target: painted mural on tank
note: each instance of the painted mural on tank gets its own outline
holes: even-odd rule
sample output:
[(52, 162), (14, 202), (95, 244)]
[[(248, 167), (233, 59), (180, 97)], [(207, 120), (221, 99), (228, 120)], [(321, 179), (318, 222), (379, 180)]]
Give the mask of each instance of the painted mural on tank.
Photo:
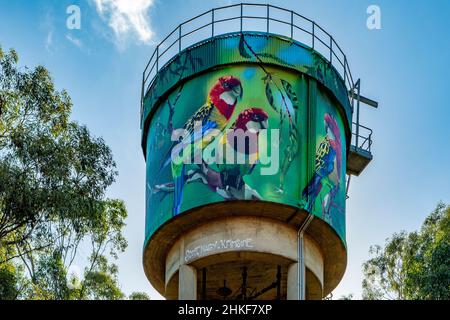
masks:
[[(318, 56), (305, 51), (305, 55), (292, 54), (292, 43), (285, 42), (281, 47), (272, 46), (270, 38), (255, 35), (218, 39), (213, 45), (195, 47), (198, 52), (186, 51), (179, 55), (160, 72), (144, 102), (144, 119), (152, 108), (156, 108), (146, 131), (146, 159), (147, 163), (146, 194), (146, 241), (166, 221), (193, 208), (217, 202), (240, 200), (258, 200), (280, 203), (307, 210), (330, 224), (345, 244), (345, 203), (346, 143), (344, 115), (337, 111), (337, 105), (347, 98), (336, 96), (336, 92), (347, 92), (333, 70)], [(314, 77), (319, 83), (330, 88), (330, 93), (322, 86), (317, 90), (313, 113), (307, 108), (312, 99), (308, 95), (310, 77)], [(315, 160), (313, 167), (307, 173), (308, 149)], [(231, 61), (241, 61), (241, 64), (224, 65), (227, 59)], [(207, 70), (208, 65), (221, 66), (204, 73), (197, 73)], [(171, 92), (162, 99), (161, 95), (170, 86)], [(315, 122), (313, 131), (307, 127), (311, 120)], [(214, 53), (199, 54), (208, 47)], [(344, 103), (344, 113), (348, 113), (348, 105)]]
[[(185, 83), (172, 92), (155, 114), (149, 127), (147, 143), (147, 234), (151, 234), (163, 223), (172, 217), (192, 208), (209, 203), (234, 200), (262, 200), (279, 202), (299, 206), (300, 185), (306, 183), (305, 162), (301, 159), (306, 153), (302, 151), (301, 136), (306, 134), (305, 129), (300, 124), (306, 116), (306, 79), (295, 74), (277, 69), (268, 68), (262, 69), (256, 65), (229, 67), (197, 77)], [(212, 145), (224, 146), (223, 156), (228, 156), (231, 149), (233, 159), (242, 156), (244, 162), (220, 160), (213, 163), (208, 162), (205, 154)], [(243, 146), (233, 144), (234, 132), (241, 131), (247, 138)], [(189, 133), (189, 140), (182, 137), (177, 141), (173, 141), (173, 132), (180, 128)], [(174, 150), (176, 154), (187, 153), (190, 161), (173, 161)], [(266, 129), (264, 138), (260, 137), (260, 132)], [(195, 123), (201, 129), (195, 133)], [(265, 157), (260, 156), (263, 148)], [(190, 148), (193, 152), (183, 152)], [(194, 160), (200, 156), (200, 162)]]
[[(317, 106), (317, 154), (315, 175), (311, 181), (307, 181), (306, 164), (307, 145), (305, 141), (307, 134), (307, 100), (308, 80), (306, 76), (283, 69), (253, 65), (242, 65), (226, 67), (194, 78), (174, 89), (153, 116), (149, 127), (147, 143), (147, 210), (146, 233), (148, 238), (161, 225), (173, 217), (190, 209), (210, 203), (237, 200), (261, 200), (281, 203), (312, 210), (314, 214), (328, 222), (345, 242), (345, 159), (345, 140), (342, 120), (326, 96), (319, 96)], [(217, 161), (218, 155), (212, 152), (215, 162), (208, 161), (207, 157), (212, 155), (209, 149), (216, 151), (222, 147), (224, 151), (220, 156), (225, 157), (231, 149), (233, 160), (242, 155), (244, 162)], [(234, 134), (238, 130), (248, 138), (242, 146), (233, 145)], [(173, 134), (178, 129), (183, 129), (185, 134), (175, 139)], [(183, 154), (179, 160), (174, 162), (174, 155)]]
[(306, 202), (305, 208), (324, 220), (332, 226), (340, 236), (345, 235), (345, 229), (346, 171), (346, 146), (343, 122), (329, 96), (320, 90), (317, 94), (316, 109), (316, 150), (314, 171), (310, 180), (302, 192), (302, 197)]

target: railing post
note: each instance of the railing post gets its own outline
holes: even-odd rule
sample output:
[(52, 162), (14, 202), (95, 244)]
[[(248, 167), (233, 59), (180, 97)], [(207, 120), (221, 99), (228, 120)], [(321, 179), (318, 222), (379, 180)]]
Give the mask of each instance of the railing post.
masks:
[(347, 60), (346, 55), (344, 55), (344, 83), (345, 85), (347, 75), (346, 72), (346, 68)]
[(159, 44), (156, 49), (156, 74), (159, 70)]
[(141, 95), (141, 118), (143, 114), (143, 104), (144, 98), (145, 82), (145, 72), (143, 72), (142, 80)]
[(330, 35), (330, 63), (332, 66), (333, 51), (333, 39)]
[(290, 24), (291, 30), (291, 39), (293, 39), (294, 23), (294, 13), (291, 9), (291, 26)]
[(362, 80), (358, 79), (357, 84), (357, 105), (356, 124), (356, 147), (359, 148), (358, 142), (359, 140), (359, 127), (360, 107), (360, 93), (361, 81)]
[(314, 49), (315, 45), (315, 23), (313, 20), (312, 25), (312, 49)]
[(267, 33), (269, 33), (269, 28), (270, 26), (269, 27), (270, 19), (269, 21), (270, 13), (270, 7), (268, 3), (267, 6)]
[(182, 46), (181, 42), (182, 36), (182, 31), (181, 29), (182, 25), (180, 23), (179, 28), (179, 36), (178, 40), (179, 44), (179, 54), (181, 51)]
[(212, 25), (211, 23), (212, 27), (212, 37), (214, 37), (214, 30), (215, 16), (214, 18), (215, 9), (212, 9)]
[(242, 34), (243, 28), (243, 3), (241, 3), (240, 8), (240, 31)]

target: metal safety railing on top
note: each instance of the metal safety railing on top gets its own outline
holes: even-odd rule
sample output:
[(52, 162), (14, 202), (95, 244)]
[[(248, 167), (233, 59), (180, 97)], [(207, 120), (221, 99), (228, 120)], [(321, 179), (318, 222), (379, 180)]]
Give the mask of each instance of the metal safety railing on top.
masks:
[[(184, 49), (202, 40), (229, 33), (247, 31), (272, 33), (286, 37), (292, 40), (298, 41), (319, 53), (332, 65), (340, 75), (351, 92), (355, 92), (355, 84), (348, 64), (347, 57), (331, 35), (314, 21), (291, 10), (268, 4), (242, 3), (215, 8), (198, 15), (180, 24), (157, 45), (143, 72), (141, 96), (141, 117), (143, 113), (143, 104), (144, 98), (161, 68)], [(350, 103), (353, 109), (356, 94), (349, 94)], [(359, 118), (356, 125), (359, 126)]]
[(372, 142), (372, 135), (373, 131), (369, 128), (360, 124), (353, 122), (353, 125), (359, 130), (352, 132), (352, 146), (356, 149), (358, 149), (371, 153)]

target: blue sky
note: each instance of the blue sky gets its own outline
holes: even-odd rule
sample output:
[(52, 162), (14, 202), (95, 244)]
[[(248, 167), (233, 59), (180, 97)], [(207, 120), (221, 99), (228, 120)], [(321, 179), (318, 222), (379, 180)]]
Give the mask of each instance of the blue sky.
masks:
[[(361, 77), (363, 94), (380, 102), (380, 109), (363, 108), (361, 121), (374, 130), (374, 159), (362, 176), (352, 179), (347, 209), (348, 264), (346, 273), (334, 296), (350, 293), (361, 296), (361, 265), (368, 257), (369, 245), (380, 244), (395, 231), (417, 229), (425, 217), (440, 200), (450, 203), (450, 105), (448, 97), (450, 90), (450, 36), (450, 2), (443, 0), (430, 1), (354, 0), (339, 1), (311, 0), (285, 0), (269, 2), (295, 11), (313, 19), (333, 35), (346, 54), (354, 77)], [(41, 63), (51, 71), (57, 87), (67, 89), (73, 100), (73, 119), (87, 125), (95, 135), (103, 137), (112, 148), (120, 175), (107, 196), (126, 200), (129, 216), (125, 233), (130, 246), (118, 261), (122, 289), (127, 293), (134, 291), (146, 291), (155, 299), (160, 297), (150, 286), (142, 270), (141, 255), (144, 236), (145, 166), (140, 145), (139, 108), (141, 78), (143, 69), (156, 43), (181, 22), (208, 9), (238, 1), (158, 0), (131, 0), (124, 2), (113, 0), (14, 0), (0, 0), (0, 44), (3, 49), (14, 48), (19, 52), (21, 64), (33, 67)], [(81, 8), (81, 30), (69, 30), (66, 26), (66, 8), (73, 3)], [(370, 30), (366, 28), (367, 6), (377, 4), (381, 10), (382, 30)]]

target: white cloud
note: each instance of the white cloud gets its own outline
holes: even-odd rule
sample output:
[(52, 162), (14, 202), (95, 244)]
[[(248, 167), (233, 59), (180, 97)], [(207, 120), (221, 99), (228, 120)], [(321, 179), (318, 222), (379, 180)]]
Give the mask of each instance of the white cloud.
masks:
[(147, 44), (151, 42), (154, 34), (148, 21), (148, 12), (155, 0), (94, 0), (97, 11), (102, 18), (108, 22), (108, 24), (112, 29), (117, 40), (122, 43), (130, 36), (136, 36), (139, 41)]
[(53, 51), (51, 49), (53, 45), (53, 30), (50, 30), (47, 34), (45, 41), (45, 49), (49, 52)]
[(54, 18), (53, 13), (51, 10), (47, 10), (45, 14), (45, 15), (40, 22), (40, 27), (46, 34), (45, 38), (43, 39), (43, 43), (46, 51), (51, 54), (53, 54), (56, 50), (55, 35)]
[(82, 47), (82, 41), (79, 39), (74, 37), (69, 34), (67, 34), (66, 37), (66, 39), (76, 46), (80, 48)]

